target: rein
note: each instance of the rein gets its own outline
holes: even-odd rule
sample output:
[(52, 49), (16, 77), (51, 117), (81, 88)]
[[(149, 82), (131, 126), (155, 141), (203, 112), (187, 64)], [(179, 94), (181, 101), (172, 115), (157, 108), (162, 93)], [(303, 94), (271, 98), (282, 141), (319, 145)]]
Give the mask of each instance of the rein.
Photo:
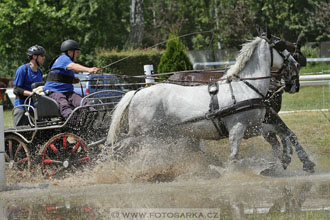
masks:
[(261, 77), (241, 78), (237, 77), (231, 77), (216, 79), (212, 79), (207, 81), (205, 80), (196, 80), (192, 81), (186, 80), (170, 80), (170, 82), (189, 82), (200, 83), (204, 83), (202, 84), (208, 83), (222, 81), (234, 81), (253, 80), (260, 80), (267, 79), (275, 77), (281, 76), (284, 74), (280, 73), (273, 73), (269, 76)]

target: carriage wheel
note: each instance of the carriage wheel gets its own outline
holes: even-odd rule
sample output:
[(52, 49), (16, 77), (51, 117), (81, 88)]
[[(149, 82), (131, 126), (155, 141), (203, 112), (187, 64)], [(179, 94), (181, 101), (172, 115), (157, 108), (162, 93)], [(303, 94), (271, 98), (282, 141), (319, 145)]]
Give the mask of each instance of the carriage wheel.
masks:
[(41, 167), (43, 175), (50, 178), (54, 176), (62, 176), (69, 172), (74, 172), (80, 169), (84, 169), (84, 165), (90, 165), (90, 158), (84, 142), (77, 136), (73, 134), (67, 133), (61, 133), (51, 138), (44, 146), (42, 152), (42, 163)]
[(6, 135), (5, 138), (5, 161), (7, 162), (9, 170), (10, 169), (17, 169), (17, 171), (29, 173), (31, 165), (31, 159), (29, 150), (23, 140), (19, 137), (15, 135)]

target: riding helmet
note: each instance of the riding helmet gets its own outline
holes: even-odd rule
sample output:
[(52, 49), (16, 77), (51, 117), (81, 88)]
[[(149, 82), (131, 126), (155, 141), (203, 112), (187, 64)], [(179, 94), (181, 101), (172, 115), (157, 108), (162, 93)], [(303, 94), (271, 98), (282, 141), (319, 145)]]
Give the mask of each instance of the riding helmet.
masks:
[(80, 48), (77, 42), (73, 40), (69, 40), (71, 39), (67, 40), (66, 40), (62, 43), (61, 48), (61, 52), (65, 52), (69, 50), (80, 50)]
[(41, 46), (37, 45), (33, 45), (35, 46), (30, 47), (27, 52), (27, 54), (30, 58), (31, 57), (34, 55), (44, 55), (46, 54), (46, 50)]

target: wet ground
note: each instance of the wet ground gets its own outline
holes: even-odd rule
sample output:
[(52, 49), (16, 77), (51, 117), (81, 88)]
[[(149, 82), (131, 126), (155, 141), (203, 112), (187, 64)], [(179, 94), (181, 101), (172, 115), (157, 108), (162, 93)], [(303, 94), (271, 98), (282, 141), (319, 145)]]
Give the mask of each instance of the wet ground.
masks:
[(156, 152), (142, 150), (131, 158), (129, 163), (120, 164), (109, 161), (102, 162), (92, 169), (70, 175), (57, 179), (45, 179), (35, 169), (30, 177), (22, 176), (7, 170), (8, 186), (9, 191), (0, 192), (0, 219), (292, 219), (330, 219), (330, 172), (316, 170), (312, 175), (301, 170), (284, 170), (279, 167), (274, 168), (272, 176), (263, 176), (259, 172), (268, 166), (268, 160), (257, 158), (243, 158), (234, 165), (228, 167), (219, 174), (215, 165), (211, 169), (209, 164), (215, 162), (213, 157), (208, 156), (203, 153), (193, 151), (189, 152), (179, 150), (166, 155), (164, 149)]
[[(157, 149), (151, 146), (136, 153), (124, 165), (111, 161), (103, 161), (90, 169), (57, 179), (47, 179), (43, 178), (38, 167), (34, 168), (30, 177), (23, 174), (7, 170), (8, 191), (0, 192), (0, 219), (177, 219), (330, 219), (330, 185), (329, 158), (328, 154), (329, 142), (327, 141), (318, 149), (309, 148), (309, 143), (312, 139), (305, 130), (303, 135), (299, 135), (301, 141), (309, 152), (310, 157), (317, 165), (313, 174), (302, 171), (302, 165), (294, 152), (292, 162), (286, 171), (279, 166), (272, 167), (271, 149), (261, 137), (249, 139), (242, 144), (240, 160), (232, 166), (226, 166), (225, 161), (228, 156), (228, 147), (227, 142), (207, 142), (206, 147), (206, 153), (184, 148), (179, 141), (169, 141), (175, 143), (171, 148), (159, 147), (157, 141)], [(311, 135), (329, 140), (329, 134), (318, 129)], [(270, 167), (274, 168), (270, 176), (261, 175), (260, 171)], [(221, 166), (228, 169), (217, 169)]]
[[(1, 192), (0, 204), (3, 208), (0, 212), (1, 219), (166, 219), (175, 219), (180, 217), (190, 219), (264, 219), (268, 216), (284, 215), (293, 216), (315, 215), (326, 219), (330, 218), (330, 173), (316, 173), (312, 175), (306, 175), (302, 172), (288, 172), (289, 177), (266, 177), (252, 173), (230, 172), (220, 178), (209, 180), (202, 180), (176, 181), (168, 183), (136, 183), (114, 184), (101, 184), (85, 177), (55, 181), (45, 184), (25, 184), (6, 192)], [(132, 217), (139, 214), (140, 218)]]

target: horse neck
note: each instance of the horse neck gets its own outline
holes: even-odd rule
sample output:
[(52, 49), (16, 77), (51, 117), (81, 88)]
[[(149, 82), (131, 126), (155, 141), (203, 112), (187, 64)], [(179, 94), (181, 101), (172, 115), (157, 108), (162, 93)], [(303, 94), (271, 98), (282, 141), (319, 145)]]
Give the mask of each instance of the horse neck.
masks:
[(256, 88), (263, 94), (266, 95), (267, 92), (269, 87), (270, 82), (270, 78), (263, 79), (259, 79), (255, 80), (255, 78), (259, 78), (268, 77), (270, 76), (271, 60), (270, 49), (268, 43), (265, 41), (261, 41), (257, 47), (255, 49), (253, 55), (249, 61), (243, 69), (239, 74), (239, 77), (245, 79)]

